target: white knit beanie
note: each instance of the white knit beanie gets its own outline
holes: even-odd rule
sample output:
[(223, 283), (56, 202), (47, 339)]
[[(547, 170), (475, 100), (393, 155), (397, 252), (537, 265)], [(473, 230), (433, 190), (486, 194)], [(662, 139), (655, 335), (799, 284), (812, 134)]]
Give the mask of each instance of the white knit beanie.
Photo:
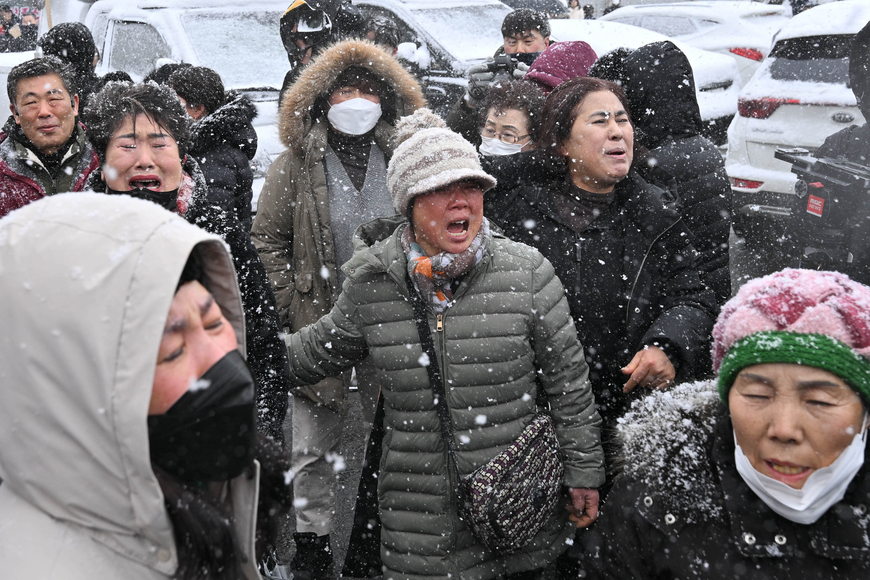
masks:
[(483, 171), (476, 151), (472, 145), (458, 134), (447, 129), (443, 121), (429, 109), (422, 108), (397, 122), (396, 129), (398, 145), (390, 161), (387, 172), (387, 185), (396, 211), (408, 218), (409, 203), (416, 197), (447, 186), (456, 182), (470, 179), (479, 183), (484, 192), (496, 185), (496, 179)]

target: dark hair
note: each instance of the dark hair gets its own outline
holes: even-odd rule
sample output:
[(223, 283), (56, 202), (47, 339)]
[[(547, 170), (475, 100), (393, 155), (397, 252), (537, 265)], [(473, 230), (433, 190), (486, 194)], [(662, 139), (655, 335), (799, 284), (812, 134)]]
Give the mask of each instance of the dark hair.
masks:
[(60, 77), (64, 87), (71, 97), (77, 93), (72, 68), (54, 55), (41, 58), (35, 58), (15, 66), (9, 73), (7, 79), (7, 93), (10, 103), (14, 106), (16, 105), (17, 87), (19, 81), (26, 79), (54, 74)]
[(530, 9), (522, 8), (513, 11), (506, 15), (503, 21), (501, 30), (503, 37), (507, 38), (522, 34), (528, 31), (536, 30), (545, 38), (550, 36), (550, 28), (549, 23), (545, 14)]
[(623, 85), (627, 77), (625, 69), (626, 60), (633, 52), (633, 50), (625, 47), (621, 47), (613, 50), (598, 58), (590, 69), (588, 76), (597, 78), (611, 82), (621, 86)]
[(563, 83), (551, 92), (546, 101), (542, 115), (541, 135), (536, 146), (545, 153), (552, 160), (564, 160), (564, 154), (560, 152), (563, 143), (569, 136), (577, 117), (581, 103), (589, 94), (604, 91), (609, 91), (615, 95), (628, 113), (631, 120), (628, 102), (621, 88), (616, 84), (598, 79), (586, 77), (578, 77)]
[(209, 288), (206, 282), (205, 267), (205, 263), (201, 252), (197, 245), (190, 254), (185, 264), (176, 287), (176, 292), (185, 284), (194, 281), (200, 282), (204, 287)]
[(192, 66), (188, 67), (182, 67), (174, 71), (170, 77), (167, 84), (174, 89), (178, 96), (184, 99), (188, 105), (193, 106), (203, 105), (207, 114), (212, 114), (225, 103), (225, 95), (224, 86), (218, 73), (207, 67)]
[(510, 80), (500, 80), (493, 84), (480, 110), (480, 121), (481, 125), (485, 124), (489, 110), (493, 108), (498, 112), (509, 110), (518, 110), (523, 112), (527, 118), (529, 132), (532, 142), (537, 141), (541, 124), (542, 112), (546, 97), (541, 89), (533, 82), (512, 79)]
[(379, 96), (382, 112), (382, 119), (392, 125), (396, 119), (395, 92), (387, 81), (366, 67), (352, 64), (342, 71), (328, 89), (319, 95), (315, 101), (312, 112), (312, 119), (325, 118), (329, 108), (328, 99), (335, 90), (342, 87), (356, 87), (369, 86)]
[(97, 50), (91, 31), (82, 22), (63, 22), (55, 26), (45, 33), (43, 37), (39, 39), (38, 44), (42, 49), (44, 56), (55, 56), (72, 65), (78, 74), (93, 74), (95, 64), (94, 60)]
[(92, 95), (84, 113), (84, 123), (88, 127), (87, 134), (101, 161), (105, 160), (106, 149), (112, 136), (124, 121), (129, 118), (135, 119), (142, 113), (175, 138), (181, 157), (185, 155), (190, 135), (190, 120), (174, 91), (170, 88), (152, 82), (136, 84), (114, 82), (108, 84), (98, 93)]
[(173, 529), (178, 556), (178, 566), (174, 578), (181, 580), (204, 580), (208, 579), (235, 580), (241, 578), (240, 556), (244, 553), (234, 529), (232, 514), (228, 506), (213, 500), (205, 489), (172, 476), (156, 466), (151, 465), (164, 496), (164, 503)]
[(191, 63), (167, 63), (151, 71), (143, 80), (143, 82), (147, 82), (152, 81), (158, 84), (163, 85), (167, 84), (172, 74), (181, 68), (192, 67)]
[(376, 44), (389, 46), (395, 48), (398, 46), (400, 33), (399, 28), (393, 20), (386, 16), (382, 15), (372, 15), (367, 18), (364, 25), (364, 32), (366, 36), (370, 32), (375, 32), (375, 38), (373, 40)]

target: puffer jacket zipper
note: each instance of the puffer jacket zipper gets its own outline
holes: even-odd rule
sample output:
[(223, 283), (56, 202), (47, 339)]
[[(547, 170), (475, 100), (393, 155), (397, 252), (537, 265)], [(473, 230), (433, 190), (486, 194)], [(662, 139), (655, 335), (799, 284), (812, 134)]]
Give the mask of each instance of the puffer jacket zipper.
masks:
[[(447, 361), (446, 336), (444, 332), (446, 311), (442, 313), (436, 314), (436, 332), (433, 336), (433, 340), (437, 340), (438, 363), (443, 383), (445, 400), (449, 413), (449, 382), (447, 372)], [(458, 471), (454, 474), (451, 468), (450, 454), (449, 447), (445, 441), (445, 463), (450, 494), (450, 511), (459, 514), (459, 507), (455, 491), (458, 488), (459, 481), (454, 479), (460, 477)], [(451, 527), (452, 542), (455, 546), (458, 535), (454, 518), (448, 517)], [(455, 569), (450, 572), (458, 579), (461, 571), (455, 559), (450, 560)]]

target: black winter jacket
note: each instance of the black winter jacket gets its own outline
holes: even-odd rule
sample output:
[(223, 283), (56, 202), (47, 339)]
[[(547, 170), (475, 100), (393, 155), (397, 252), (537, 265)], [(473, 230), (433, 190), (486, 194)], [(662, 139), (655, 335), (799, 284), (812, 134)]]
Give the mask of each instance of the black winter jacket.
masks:
[[(848, 264), (840, 262), (834, 269), (848, 275), (854, 280), (866, 285), (870, 283), (870, 199), (861, 189), (850, 189), (851, 196), (843, 202), (849, 204), (849, 215), (846, 228), (850, 238), (850, 250), (854, 257), (853, 261)], [(826, 157), (835, 159), (842, 157), (851, 162), (870, 168), (870, 126), (865, 124), (860, 126), (850, 126), (828, 137), (814, 155), (819, 158)], [(810, 217), (802, 215), (806, 221)]]
[(535, 247), (552, 262), (565, 288), (571, 310), (590, 368), (590, 378), (605, 426), (612, 425), (627, 408), (629, 397), (621, 392), (627, 377), (619, 372), (644, 345), (655, 345), (663, 347), (677, 370), (677, 379), (681, 381), (704, 377), (710, 373), (709, 344), (715, 309), (712, 293), (701, 281), (697, 269), (697, 254), (679, 215), (662, 204), (658, 192), (633, 171), (617, 185), (615, 200), (581, 234), (575, 234), (559, 217), (552, 198), (565, 188), (564, 175), (546, 184), (526, 184), (507, 192), (497, 190), (489, 192), (485, 199), (484, 214), (511, 238)]
[[(194, 180), (194, 189), (180, 215), (186, 220), (208, 232), (220, 236), (229, 246), (238, 281), (243, 304), (245, 319), (247, 361), (255, 380), (257, 388), (258, 430), (283, 443), (283, 422), (287, 412), (289, 387), (289, 367), (287, 351), (282, 337), (274, 298), (266, 272), (248, 232), (234, 215), (210, 201), (205, 179), (195, 160), (188, 156), (182, 170)], [(88, 190), (105, 191), (105, 185), (101, 178), (101, 172), (97, 169), (89, 179)]]
[(694, 246), (700, 255), (698, 265), (702, 279), (714, 292), (717, 304), (720, 308), (731, 296), (729, 264), (729, 239), (731, 223), (731, 188), (725, 171), (724, 160), (714, 144), (701, 134), (702, 121), (697, 101), (692, 68), (686, 56), (670, 41), (648, 44), (634, 51), (626, 58), (624, 88), (630, 107), (638, 144), (648, 149), (650, 161), (656, 171), (647, 171), (647, 164), (640, 164), (644, 178), (653, 183), (667, 187), (676, 194), (676, 208), (683, 217), (686, 226), (694, 235)]
[(584, 577), (593, 580), (673, 580), (744, 578), (756, 580), (841, 579), (864, 579), (870, 577), (870, 457), (852, 481), (843, 500), (830, 508), (816, 523), (808, 525), (795, 524), (772, 511), (749, 489), (735, 468), (732, 422), (712, 383), (696, 383), (646, 397), (641, 408), (635, 406), (620, 430), (624, 449), (624, 472), (618, 476), (594, 527), (578, 534)]
[(250, 231), (252, 223), (251, 209), (253, 174), (250, 162), (256, 154), (258, 141), (252, 122), (257, 115), (256, 107), (246, 95), (229, 90), (226, 95), (226, 103), (211, 114), (203, 117), (192, 124), (189, 152), (197, 161), (208, 185), (208, 200), (225, 210), (235, 213), (245, 230)]

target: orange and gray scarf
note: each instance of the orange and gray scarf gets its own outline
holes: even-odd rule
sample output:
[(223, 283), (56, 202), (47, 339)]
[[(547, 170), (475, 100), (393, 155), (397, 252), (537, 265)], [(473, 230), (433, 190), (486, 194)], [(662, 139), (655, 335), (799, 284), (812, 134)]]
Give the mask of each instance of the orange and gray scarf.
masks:
[(452, 281), (466, 274), (481, 261), (491, 237), (488, 220), (484, 217), (479, 231), (467, 249), (458, 254), (447, 253), (443, 252), (433, 256), (426, 256), (424, 250), (416, 243), (412, 227), (407, 227), (403, 233), (401, 240), (408, 262), (408, 272), (415, 287), (422, 297), (427, 300), (436, 313), (441, 313), (449, 306), (453, 296), (451, 286)]

